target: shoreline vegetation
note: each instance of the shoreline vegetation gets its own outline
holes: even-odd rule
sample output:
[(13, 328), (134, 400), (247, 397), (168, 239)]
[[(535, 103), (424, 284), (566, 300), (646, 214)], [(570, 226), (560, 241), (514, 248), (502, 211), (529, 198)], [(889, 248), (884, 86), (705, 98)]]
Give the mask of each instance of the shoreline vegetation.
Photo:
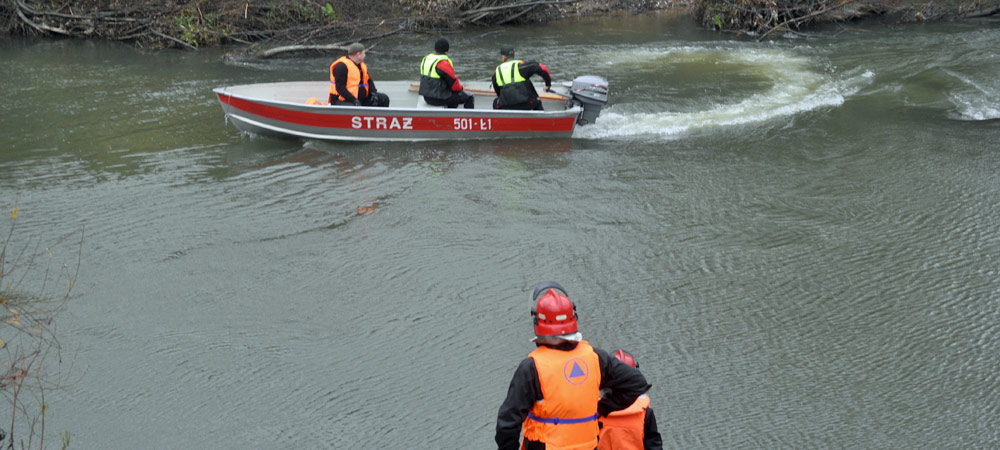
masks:
[(854, 21), (870, 18), (887, 18), (895, 23), (964, 19), (1000, 14), (1000, 0), (459, 0), (205, 0), (0, 0), (0, 35), (95, 39), (130, 42), (142, 49), (155, 50), (173, 48), (196, 50), (201, 47), (236, 46), (235, 56), (265, 58), (303, 51), (340, 52), (351, 42), (373, 43), (387, 36), (404, 33), (445, 33), (465, 28), (507, 25), (541, 24), (565, 18), (621, 14), (640, 14), (669, 9), (684, 8), (693, 20), (705, 28), (746, 35), (760, 40), (778, 37), (786, 33), (800, 33), (813, 25)]
[[(56, 319), (72, 298), (72, 292), (78, 278), (82, 260), (83, 232), (81, 228), (75, 268), (64, 263), (54, 269), (55, 256), (62, 243), (76, 234), (63, 236), (50, 246), (28, 241), (14, 242), (18, 208), (14, 205), (8, 230), (0, 239), (0, 351), (7, 355), (0, 372), (0, 393), (6, 400), (11, 415), (8, 422), (0, 424), (0, 448), (45, 448), (47, 402), (45, 393), (68, 387), (77, 380), (71, 359), (73, 355), (61, 340), (56, 325)], [(25, 279), (28, 273), (41, 274), (40, 288)], [(67, 448), (70, 442), (69, 430), (62, 432), (62, 449)], [(64, 294), (60, 294), (62, 280), (66, 282)]]

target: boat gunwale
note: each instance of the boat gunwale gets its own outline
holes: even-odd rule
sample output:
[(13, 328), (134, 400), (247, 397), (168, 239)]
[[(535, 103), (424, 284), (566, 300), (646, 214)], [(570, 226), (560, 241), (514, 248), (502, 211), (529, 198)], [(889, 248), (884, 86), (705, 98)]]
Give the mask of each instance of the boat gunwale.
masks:
[[(323, 111), (331, 115), (342, 115), (351, 114), (355, 111), (385, 112), (392, 111), (419, 112), (414, 115), (431, 116), (475, 116), (484, 115), (500, 117), (528, 117), (535, 116), (559, 118), (578, 115), (584, 110), (579, 104), (572, 104), (561, 110), (549, 110), (545, 111), (523, 110), (472, 109), (458, 108), (432, 107), (425, 108), (417, 107), (383, 107), (361, 106), (343, 106), (336, 108), (332, 108), (328, 105), (299, 103), (285, 100), (267, 98), (237, 93), (227, 90), (236, 87), (275, 84), (283, 83), (260, 83), (254, 84), (238, 85), (212, 88), (216, 94), (238, 98), (250, 102), (279, 106), (288, 106), (295, 110), (312, 112)], [(298, 82), (285, 82), (289, 83), (300, 83)], [(219, 102), (225, 103), (219, 98)]]

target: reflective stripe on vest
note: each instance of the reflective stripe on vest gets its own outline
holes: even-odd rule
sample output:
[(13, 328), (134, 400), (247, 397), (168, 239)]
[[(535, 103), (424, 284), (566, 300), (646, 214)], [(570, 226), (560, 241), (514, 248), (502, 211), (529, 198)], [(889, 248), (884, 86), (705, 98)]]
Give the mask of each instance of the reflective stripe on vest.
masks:
[(631, 405), (625, 409), (613, 412), (600, 420), (601, 426), (598, 450), (642, 450), (644, 446), (645, 412), (650, 406), (650, 398), (644, 393)]
[(524, 439), (543, 442), (547, 449), (593, 450), (598, 444), (597, 404), (600, 398), (601, 371), (598, 356), (586, 341), (581, 341), (575, 349), (568, 351), (558, 350), (542, 346), (534, 350), (529, 356), (533, 359), (538, 376), (543, 399), (533, 405), (523, 426)]
[(496, 77), (498, 85), (497, 87), (501, 87), (510, 84), (527, 81), (522, 76), (518, 69), (518, 65), (522, 60), (512, 60), (500, 64), (496, 69)]
[(364, 87), (367, 93), (370, 79), (368, 75), (367, 68), (364, 63), (356, 64), (346, 56), (342, 56), (331, 64), (330, 71), (330, 94), (336, 95), (342, 101), (347, 100), (337, 92), (333, 72), (333, 67), (338, 63), (343, 62), (348, 71), (348, 78), (345, 84), (347, 89), (355, 98), (359, 98), (359, 86)]
[(454, 66), (451, 59), (446, 55), (439, 55), (432, 53), (424, 57), (421, 62), (420, 69), (420, 74), (423, 76), (428, 76), (432, 78), (440, 78), (440, 76), (435, 69), (438, 63), (443, 60), (446, 60)]

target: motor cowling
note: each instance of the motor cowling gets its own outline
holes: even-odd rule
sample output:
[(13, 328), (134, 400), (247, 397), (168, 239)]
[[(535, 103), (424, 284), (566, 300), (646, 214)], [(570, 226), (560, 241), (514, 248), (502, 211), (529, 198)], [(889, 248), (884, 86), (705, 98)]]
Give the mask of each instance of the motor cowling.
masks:
[(578, 117), (576, 122), (580, 125), (585, 125), (593, 123), (599, 115), (601, 108), (608, 103), (608, 82), (602, 77), (590, 75), (576, 77), (572, 82), (570, 89), (570, 93), (574, 102), (579, 104), (583, 107), (583, 111)]

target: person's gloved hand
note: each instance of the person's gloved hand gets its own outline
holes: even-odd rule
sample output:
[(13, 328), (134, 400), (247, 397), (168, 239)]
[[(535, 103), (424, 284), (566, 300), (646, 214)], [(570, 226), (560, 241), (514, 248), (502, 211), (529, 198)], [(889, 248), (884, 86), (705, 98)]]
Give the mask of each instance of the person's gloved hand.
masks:
[(356, 106), (361, 106), (361, 102), (359, 100), (355, 99), (353, 103), (355, 107)]
[(544, 89), (545, 92), (552, 92), (551, 87), (550, 85), (546, 85)]

